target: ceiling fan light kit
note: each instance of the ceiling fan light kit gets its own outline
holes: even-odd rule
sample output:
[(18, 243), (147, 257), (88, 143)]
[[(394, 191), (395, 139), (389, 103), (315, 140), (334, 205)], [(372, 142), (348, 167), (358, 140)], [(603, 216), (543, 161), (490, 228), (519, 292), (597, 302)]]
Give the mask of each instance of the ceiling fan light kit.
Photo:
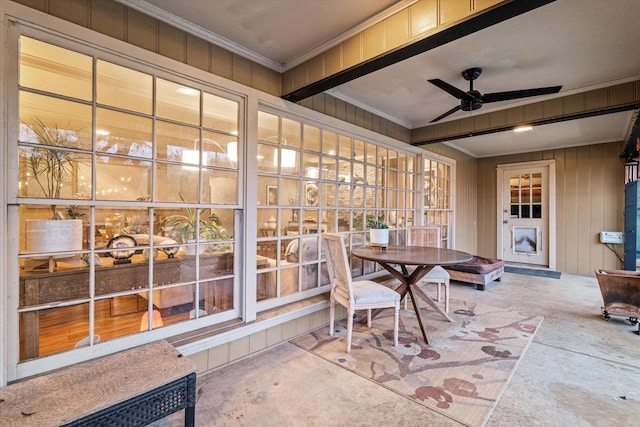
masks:
[(483, 94), (473, 88), (473, 82), (482, 74), (482, 68), (478, 67), (473, 67), (465, 70), (461, 73), (462, 77), (469, 82), (469, 90), (466, 92), (440, 79), (428, 79), (429, 82), (460, 100), (460, 104), (432, 120), (430, 123), (436, 122), (460, 110), (465, 111), (473, 111), (479, 109), (486, 103), (496, 102), (555, 93), (559, 92), (562, 86), (556, 86), (491, 93)]

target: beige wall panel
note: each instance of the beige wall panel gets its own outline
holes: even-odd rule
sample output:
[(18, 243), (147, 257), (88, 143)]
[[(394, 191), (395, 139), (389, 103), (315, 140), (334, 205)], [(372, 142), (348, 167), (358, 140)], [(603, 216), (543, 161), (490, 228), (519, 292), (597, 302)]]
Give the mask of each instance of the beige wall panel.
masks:
[(488, 118), (489, 124), (492, 127), (501, 127), (506, 125), (507, 123), (507, 111), (505, 110), (501, 110), (499, 111), (495, 111), (488, 114)]
[(559, 116), (563, 114), (564, 110), (564, 103), (561, 97), (560, 98), (552, 99), (543, 101), (542, 103), (543, 117), (547, 118), (550, 117)]
[(263, 92), (270, 93), (271, 83), (270, 78), (271, 76), (268, 69), (264, 67), (261, 67), (255, 64), (251, 67), (252, 77), (252, 82), (251, 86)]
[(336, 73), (342, 70), (342, 46), (339, 44), (323, 53), (324, 59), (324, 69), (325, 77)]
[(359, 33), (343, 42), (343, 68), (346, 69), (351, 67), (361, 62), (362, 60), (362, 33)]
[(441, 25), (448, 24), (466, 17), (471, 14), (471, 0), (440, 0), (440, 6), (439, 21)]
[(282, 93), (287, 93), (295, 89), (294, 85), (293, 74), (291, 71), (283, 73), (282, 78)]
[(541, 119), (543, 118), (543, 110), (542, 105), (539, 101), (535, 103), (526, 105), (523, 106), (524, 118), (525, 122)]
[[(55, 16), (85, 27), (89, 27), (89, 23), (91, 19), (91, 12), (88, 0), (59, 0), (57, 1), (49, 2), (49, 13)], [(34, 3), (33, 7), (37, 8), (41, 10), (38, 4), (43, 2), (33, 1), (35, 2), (20, 2), (23, 3)]]
[(372, 125), (371, 130), (378, 133), (382, 133), (381, 130), (381, 117), (376, 115), (373, 115), (372, 120)]
[(608, 96), (609, 92), (607, 88), (590, 91), (585, 94), (585, 109), (590, 110), (597, 109), (607, 107), (609, 104), (609, 98)]
[(474, 122), (473, 121), (473, 117), (467, 117), (459, 120), (460, 126), (460, 131), (464, 133), (467, 133), (472, 131)]
[(274, 96), (281, 96), (283, 92), (282, 89), (282, 75), (278, 72), (274, 70), (267, 69), (268, 73), (269, 73), (270, 87), (269, 93)]
[(438, 0), (421, 0), (409, 7), (411, 27), (410, 37), (414, 38), (435, 28), (438, 23)]
[(337, 112), (336, 107), (336, 98), (334, 97), (328, 96), (325, 94), (321, 94), (321, 96), (325, 98), (325, 109), (324, 113), (332, 117), (336, 117)]
[(455, 120), (453, 121), (445, 122), (444, 124), (446, 128), (446, 134), (449, 135), (455, 135), (460, 133), (460, 126), (459, 121)]
[(309, 79), (312, 81), (316, 81), (322, 79), (324, 76), (324, 55), (318, 55), (310, 60), (308, 69), (309, 75)]
[(230, 343), (229, 354), (229, 361), (232, 361), (238, 359), (247, 355), (250, 353), (250, 339), (248, 336), (237, 340)]
[(158, 52), (158, 29), (156, 20), (133, 9), (127, 9), (127, 42), (147, 50), (154, 52)]
[(187, 64), (199, 69), (206, 71), (210, 71), (210, 60), (209, 43), (201, 39), (187, 33), (186, 38), (186, 60)]
[(336, 99), (336, 118), (346, 121), (347, 119), (347, 104), (344, 100)]
[(373, 129), (373, 119), (374, 115), (370, 112), (366, 110), (362, 110), (364, 111), (364, 126), (365, 128), (370, 130)]
[(474, 0), (475, 2), (475, 10), (481, 10), (492, 6), (502, 2), (502, 0)]
[(346, 103), (346, 116), (345, 120), (349, 122), (350, 123), (354, 123), (355, 125), (356, 119), (356, 108), (353, 104)]
[(474, 116), (474, 129), (485, 129), (490, 127), (489, 114), (480, 114)]
[(14, 0), (15, 2), (35, 9), (39, 10), (43, 12), (47, 12), (47, 7), (50, 1), (46, 0)]
[(506, 110), (506, 115), (507, 123), (521, 123), (525, 120), (524, 109), (521, 105), (520, 107), (517, 107)]
[(299, 88), (303, 87), (309, 83), (308, 74), (308, 70), (309, 66), (307, 62), (296, 67), (292, 70), (293, 74), (293, 84), (295, 88)]
[[(621, 142), (611, 143), (498, 157), (478, 160), (477, 184), (478, 188), (478, 225), (477, 229), (478, 255), (491, 257), (496, 256), (496, 165), (503, 164), (554, 159), (556, 163), (556, 218), (557, 222), (556, 267), (558, 271), (583, 275), (592, 275), (595, 268), (620, 268), (614, 255), (598, 241), (598, 233), (603, 230), (622, 231), (623, 225), (624, 193), (622, 189), (624, 176), (622, 161), (618, 158), (621, 148)], [(457, 177), (463, 179), (465, 172), (459, 171)], [(465, 204), (458, 194), (456, 203)]]
[(631, 103), (637, 100), (635, 91), (636, 83), (638, 82), (631, 82), (623, 84), (617, 85), (609, 88), (609, 99), (611, 104), (615, 105), (620, 104)]
[(233, 58), (232, 67), (232, 72), (233, 80), (242, 84), (249, 86), (251, 86), (252, 82), (252, 63), (247, 59), (238, 55), (233, 54)]
[(229, 361), (229, 349), (230, 345), (227, 343), (208, 349), (208, 359), (207, 361), (208, 369), (213, 369), (220, 366), (227, 364)]
[(105, 2), (95, 1), (91, 3), (91, 29), (95, 30), (102, 33), (120, 40), (125, 40), (125, 25), (126, 7), (118, 3), (112, 2)]
[(385, 28), (385, 42), (387, 50), (392, 50), (408, 42), (409, 40), (409, 13), (407, 8), (387, 18), (384, 22)]
[(365, 126), (365, 111), (361, 108), (356, 106), (355, 111), (355, 115), (356, 119), (355, 122), (356, 125), (364, 128)]
[(570, 114), (574, 113), (583, 112), (585, 108), (584, 94), (577, 94), (571, 95), (563, 98), (563, 110), (564, 114)]
[(185, 42), (186, 34), (182, 31), (162, 22), (159, 22), (159, 41), (158, 45), (159, 51), (158, 53), (162, 55), (180, 62), (185, 62)]
[(232, 79), (232, 54), (228, 51), (222, 48), (212, 44), (210, 47), (211, 63), (210, 68), (211, 72), (215, 74), (228, 79)]
[(362, 40), (363, 49), (362, 47), (363, 60), (368, 60), (385, 53), (385, 43), (384, 23), (380, 22), (364, 30)]
[(311, 109), (324, 113), (326, 110), (325, 101), (325, 97), (323, 96), (316, 95), (312, 97), (311, 98)]

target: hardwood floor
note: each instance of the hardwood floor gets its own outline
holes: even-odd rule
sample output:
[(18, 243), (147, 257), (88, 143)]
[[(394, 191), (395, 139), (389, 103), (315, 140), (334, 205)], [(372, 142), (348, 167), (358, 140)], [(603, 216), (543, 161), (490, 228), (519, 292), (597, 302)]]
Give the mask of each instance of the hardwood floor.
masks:
[[(81, 340), (89, 336), (89, 303), (74, 306), (51, 309), (43, 311), (40, 316), (39, 355), (44, 356), (73, 348)], [(104, 341), (127, 335), (134, 334), (140, 331), (142, 318), (147, 308), (147, 301), (135, 295), (120, 297), (96, 301), (95, 308), (95, 334), (100, 335), (100, 341)], [(165, 326), (169, 324), (189, 319), (189, 307), (175, 307), (171, 310), (162, 310), (162, 321)]]

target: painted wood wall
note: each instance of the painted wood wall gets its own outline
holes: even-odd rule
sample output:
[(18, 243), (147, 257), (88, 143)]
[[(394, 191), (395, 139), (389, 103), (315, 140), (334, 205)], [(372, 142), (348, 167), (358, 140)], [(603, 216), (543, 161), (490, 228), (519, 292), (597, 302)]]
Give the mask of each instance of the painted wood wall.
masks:
[[(556, 173), (557, 271), (582, 275), (592, 275), (595, 268), (622, 268), (614, 253), (599, 241), (599, 232), (604, 231), (624, 231), (624, 161), (619, 157), (623, 147), (623, 141), (586, 146), (480, 159), (474, 159), (441, 144), (427, 145), (424, 149), (457, 159), (456, 196), (456, 248), (473, 252), (484, 257), (496, 257), (497, 246), (496, 239), (496, 200), (497, 196), (496, 165), (503, 164), (556, 159)], [(622, 256), (622, 246), (618, 251)]]

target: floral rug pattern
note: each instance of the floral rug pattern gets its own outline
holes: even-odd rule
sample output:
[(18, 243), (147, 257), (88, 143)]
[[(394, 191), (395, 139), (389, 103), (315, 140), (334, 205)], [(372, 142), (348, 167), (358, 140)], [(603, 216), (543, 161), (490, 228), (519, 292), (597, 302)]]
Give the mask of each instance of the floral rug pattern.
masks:
[(393, 348), (393, 310), (384, 310), (372, 320), (372, 329), (367, 328), (366, 323), (354, 322), (351, 354), (346, 354), (346, 324), (344, 320), (336, 322), (334, 336), (330, 338), (327, 326), (291, 341), (306, 350), (438, 412), (465, 425), (480, 426), (485, 424), (544, 317), (474, 303), (450, 300), (450, 314), (454, 322), (449, 322), (431, 309), (421, 309), (430, 345), (426, 344), (421, 335), (415, 314), (412, 310), (400, 310), (399, 347)]

